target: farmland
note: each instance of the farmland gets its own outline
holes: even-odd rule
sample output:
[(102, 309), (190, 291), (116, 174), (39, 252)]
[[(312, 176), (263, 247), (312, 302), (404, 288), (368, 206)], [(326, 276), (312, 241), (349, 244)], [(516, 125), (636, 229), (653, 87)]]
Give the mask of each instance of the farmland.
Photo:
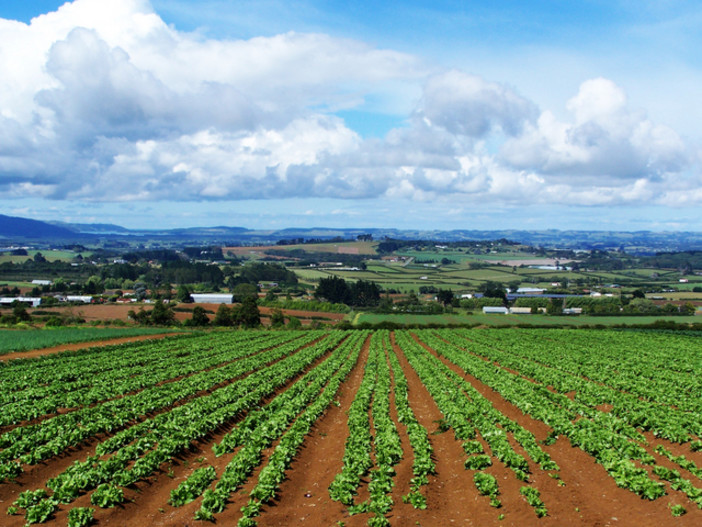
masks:
[(500, 315), (469, 312), (465, 313), (457, 310), (453, 313), (446, 313), (433, 315), (419, 314), (394, 314), (362, 312), (354, 316), (353, 323), (357, 325), (365, 323), (372, 324), (378, 324), (386, 322), (415, 326), (423, 326), (427, 325), (442, 326), (457, 325), (462, 326), (476, 326), (480, 325), (501, 327), (508, 326), (548, 326), (561, 327), (639, 325), (651, 324), (661, 321), (680, 323), (697, 323), (700, 319), (694, 315), (690, 316), (590, 316), (586, 315), (574, 316), (522, 315)]
[[(58, 261), (70, 261), (80, 254), (83, 257), (89, 257), (91, 253), (89, 252), (84, 252), (83, 254), (71, 251), (61, 250), (52, 250), (48, 251), (44, 251), (42, 254), (46, 260), (51, 262)], [(41, 251), (31, 250), (25, 255), (0, 254), (0, 264), (5, 262), (22, 263), (35, 257)]]
[(11, 353), (51, 347), (67, 344), (94, 341), (100, 341), (108, 339), (165, 333), (162, 328), (152, 328), (138, 327), (136, 328), (112, 329), (98, 328), (76, 328), (36, 330), (26, 330), (4, 331), (0, 332), (0, 355)]
[[(592, 270), (578, 271), (561, 268), (557, 270), (532, 268), (523, 264), (525, 260), (515, 260), (513, 265), (504, 257), (501, 264), (490, 263), (480, 256), (463, 254), (459, 256), (447, 251), (424, 251), (420, 253), (411, 252), (397, 253), (413, 259), (404, 262), (368, 260), (366, 270), (339, 269), (332, 267), (310, 269), (304, 268), (293, 268), (301, 281), (313, 285), (322, 278), (334, 275), (349, 280), (372, 280), (382, 287), (400, 292), (416, 291), (422, 286), (430, 286), (458, 291), (474, 290), (489, 281), (504, 283), (515, 283), (530, 287), (551, 288), (553, 282), (565, 284), (589, 284), (593, 287), (604, 287), (610, 284), (619, 284), (629, 288), (645, 287), (672, 288), (690, 291), (690, 298), (700, 298), (700, 294), (693, 294), (691, 290), (702, 285), (702, 276), (690, 277), (689, 283), (679, 283), (680, 274), (673, 271), (661, 271), (655, 281), (651, 279), (652, 269), (628, 269), (614, 272)], [(548, 265), (554, 262), (548, 259), (533, 259), (529, 265)], [(453, 262), (444, 265), (438, 262), (444, 257)]]
[(350, 254), (355, 255), (371, 255), (376, 253), (371, 242), (330, 242), (328, 243), (306, 244), (280, 245), (258, 246), (236, 247), (222, 247), (223, 253), (237, 256), (257, 259), (271, 253), (283, 252), (282, 257), (286, 253), (303, 250), (304, 252), (314, 253)]
[(394, 331), (234, 331), (194, 334), (10, 361), (0, 364), (0, 499), (5, 526), (44, 522), (53, 525), (86, 525), (91, 517), (99, 525), (197, 525), (200, 519), (239, 525), (444, 525), (453, 522), (472, 525), (605, 525), (615, 520), (617, 525), (699, 525), (702, 520), (702, 391), (699, 377), (702, 361), (698, 335), (624, 331), (524, 329), (425, 329)]

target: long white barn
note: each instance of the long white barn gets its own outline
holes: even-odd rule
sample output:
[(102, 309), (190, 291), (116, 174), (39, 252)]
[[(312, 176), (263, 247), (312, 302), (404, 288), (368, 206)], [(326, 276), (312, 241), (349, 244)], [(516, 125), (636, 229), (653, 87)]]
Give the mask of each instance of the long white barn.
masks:
[(194, 303), (213, 304), (229, 304), (233, 303), (233, 294), (221, 294), (192, 294), (190, 295)]
[(23, 304), (31, 304), (32, 307), (38, 307), (41, 303), (41, 297), (25, 297), (21, 296), (19, 297), (4, 297), (0, 298), (0, 304), (6, 305), (10, 305), (14, 302), (17, 301)]

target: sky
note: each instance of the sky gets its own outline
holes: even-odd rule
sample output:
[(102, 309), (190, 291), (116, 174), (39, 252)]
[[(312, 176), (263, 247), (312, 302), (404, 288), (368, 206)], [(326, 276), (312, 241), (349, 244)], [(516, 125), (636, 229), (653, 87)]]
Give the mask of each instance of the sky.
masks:
[(91, 0), (23, 2), (0, 0), (0, 213), (43, 220), (82, 223), (112, 223), (135, 229), (228, 225), (260, 229), (298, 227), (450, 229), (538, 229), (702, 231), (702, 103), (702, 4), (696, 1), (552, 0), (338, 2), (329, 0)]

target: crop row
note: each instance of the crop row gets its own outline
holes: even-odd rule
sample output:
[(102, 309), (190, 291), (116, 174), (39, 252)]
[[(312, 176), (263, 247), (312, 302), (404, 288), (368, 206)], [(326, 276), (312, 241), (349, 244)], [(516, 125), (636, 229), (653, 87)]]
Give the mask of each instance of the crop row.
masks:
[(376, 356), (376, 381), (374, 386), (371, 416), (373, 421), (375, 465), (370, 471), (369, 492), (369, 499), (351, 508), (351, 512), (371, 512), (375, 515), (369, 519), (368, 524), (377, 527), (389, 525), (386, 515), (392, 510), (393, 501), (389, 494), (394, 486), (395, 465), (399, 462), (403, 454), (399, 434), (390, 413), (390, 400), (391, 384), (390, 369), (388, 365), (386, 355), (389, 344), (387, 332), (377, 332), (372, 336), (370, 353)]
[(238, 527), (250, 527), (256, 524), (254, 519), (259, 513), (263, 504), (272, 500), (276, 496), (278, 488), (285, 478), (285, 474), (311, 428), (331, 403), (343, 382), (357, 362), (361, 349), (360, 345), (367, 335), (362, 333), (361, 338), (351, 339), (347, 347), (351, 352), (340, 367), (338, 367), (321, 393), (305, 409), (279, 440), (277, 445), (267, 464), (260, 472), (257, 483), (251, 492), (248, 504), (242, 508), (243, 515), (238, 522)]
[[(103, 372), (70, 370), (75, 380), (54, 381), (50, 384), (37, 386), (6, 394), (4, 403), (0, 404), (0, 426), (13, 424), (54, 413), (61, 409), (79, 408), (103, 401), (210, 368), (215, 367), (260, 352), (259, 344), (275, 344), (269, 340), (254, 342), (227, 342), (221, 335), (208, 340), (208, 348), (198, 339), (146, 345), (132, 346), (128, 353), (130, 362), (123, 360), (121, 353), (109, 354), (109, 360), (94, 361), (103, 363)], [(64, 365), (56, 372), (59, 376), (73, 365)], [(28, 371), (25, 376), (32, 373), (28, 363)]]
[(433, 448), (429, 440), (427, 431), (418, 421), (409, 403), (409, 391), (407, 379), (393, 348), (389, 348), (388, 357), (394, 378), (395, 392), (395, 405), (397, 410), (399, 422), (406, 427), (409, 440), (413, 455), (413, 476), (410, 482), (410, 491), (407, 495), (403, 496), (403, 500), (410, 503), (417, 509), (423, 509), (427, 507), (426, 497), (420, 492), (421, 488), (429, 483), (428, 476), (435, 473), (435, 464), (432, 458)]
[[(463, 442), (463, 448), (468, 456), (465, 462), (466, 469), (480, 471), (492, 465), (493, 456), (513, 471), (519, 480), (528, 481), (531, 468), (527, 459), (515, 451), (509, 439), (508, 433), (516, 440), (533, 461), (546, 471), (556, 471), (560, 468), (538, 444), (531, 433), (501, 413), (473, 387), (425, 349), (406, 332), (397, 333), (398, 343), (436, 402), (445, 419), (446, 427), (453, 429), (455, 437)], [(499, 492), (496, 482), (487, 475), (474, 476), (476, 486), (480, 493), (491, 497), (491, 504), (499, 508), (500, 502), (496, 497)], [(489, 449), (490, 455), (485, 451), (485, 443)], [(434, 346), (439, 347), (439, 343), (435, 341)], [(484, 442), (478, 441), (478, 434)]]
[[(628, 425), (628, 437), (645, 443), (645, 439), (634, 429), (650, 430), (655, 436), (682, 443), (702, 435), (702, 412), (688, 411), (658, 401), (667, 399), (667, 386), (654, 383), (647, 379), (640, 381), (631, 380), (626, 387), (628, 391), (621, 391), (622, 381), (615, 381), (619, 376), (619, 370), (626, 370), (624, 356), (620, 356), (620, 365), (607, 360), (609, 376), (618, 387), (612, 387), (600, 381), (602, 374), (592, 374), (590, 362), (603, 366), (604, 361), (596, 359), (601, 353), (594, 349), (587, 354), (582, 350), (578, 352), (561, 347), (561, 343), (538, 343), (525, 339), (515, 342), (510, 335), (500, 340), (499, 348), (494, 345), (495, 340), (485, 340), (484, 336), (471, 334), (464, 346), (468, 346), (471, 352), (490, 360), (499, 362), (503, 367), (517, 370), (523, 375), (544, 385), (550, 385), (560, 394), (576, 391), (574, 401), (584, 404), (583, 415), (593, 419), (608, 420), (615, 426), (623, 430)], [(604, 403), (613, 406), (607, 416), (596, 408)], [(655, 390), (649, 387), (644, 398), (642, 389), (635, 388), (640, 384), (656, 386)], [(458, 332), (450, 338), (461, 335), (467, 337), (466, 332)], [(680, 382), (688, 392), (690, 385), (684, 385), (684, 378)], [(690, 394), (688, 402), (700, 396)], [(562, 364), (576, 362), (568, 368)], [(661, 369), (661, 377), (669, 373)], [(616, 367), (616, 375), (611, 374)], [(589, 379), (596, 376), (597, 381)], [(652, 393), (658, 394), (654, 399)]]
[(78, 343), (143, 335), (164, 333), (163, 328), (122, 328), (118, 329), (110, 328), (64, 328), (60, 329), (29, 330), (17, 331), (6, 331), (0, 332), (0, 355), (14, 352), (46, 348), (69, 343)]
[[(415, 349), (422, 349), (425, 359), (429, 361), (452, 382), (459, 387), (472, 403), (473, 408), (468, 416), (475, 424), (476, 430), (482, 435), (497, 457), (513, 470), (518, 478), (524, 481), (528, 480), (528, 467), (518, 454), (511, 449), (506, 441), (506, 432), (511, 433), (514, 438), (525, 451), (529, 457), (545, 471), (558, 471), (559, 467), (538, 444), (533, 434), (499, 412), (477, 389), (424, 350), (420, 346), (415, 345)], [(442, 341), (432, 340), (431, 333), (426, 333), (426, 340), (436, 347), (442, 347)], [(471, 443), (467, 450), (472, 453), (473, 447)]]
[(95, 456), (76, 463), (46, 483), (54, 493), (26, 510), (27, 520), (31, 519), (34, 507), (55, 508), (61, 503), (67, 504), (86, 491), (115, 488), (115, 495), (124, 487), (150, 476), (165, 462), (189, 448), (191, 444), (255, 406), (263, 398), (272, 393), (336, 346), (344, 336), (340, 334), (331, 335), (315, 345), (310, 346), (252, 373), (241, 379), (150, 419), (148, 427), (140, 423), (138, 433), (128, 434), (129, 429), (125, 430), (125, 437), (132, 441), (115, 450), (116, 446), (128, 440), (113, 442), (108, 449), (98, 446), (96, 452), (115, 451), (112, 455), (101, 459)]
[[(220, 368), (201, 372), (170, 383), (160, 385), (99, 405), (52, 417), (37, 424), (16, 428), (0, 436), (0, 481), (17, 475), (22, 472), (21, 463), (33, 464), (59, 454), (68, 448), (79, 444), (86, 439), (102, 432), (114, 432), (150, 413), (160, 411), (197, 394), (255, 370), (292, 353), (302, 345), (296, 341), (275, 347), (265, 352), (257, 353)], [(308, 342), (320, 336), (310, 333)]]
[[(680, 350), (655, 350), (667, 340), (637, 332), (529, 330), (420, 330), (410, 331), (214, 332), (10, 362), (0, 365), (0, 435), (0, 485), (32, 465), (62, 454), (92, 438), (96, 446), (67, 468), (37, 487), (21, 492), (7, 513), (22, 514), (28, 524), (49, 521), (59, 508), (68, 508), (69, 527), (91, 524), (94, 509), (72, 506), (81, 495), (97, 507), (114, 507), (128, 499), (136, 483), (153, 477), (168, 462), (208, 443), (221, 462), (194, 470), (185, 481), (169, 490), (173, 507), (196, 500), (195, 519), (219, 521), (242, 485), (250, 489), (237, 526), (250, 527), (277, 495), (309, 432), (337, 396), (340, 387), (354, 367), (363, 368), (360, 385), (346, 414), (348, 428), (341, 468), (328, 489), (330, 498), (345, 505), (348, 514), (369, 513), (368, 526), (384, 526), (393, 521), (393, 495), (405, 432), (412, 452), (412, 479), (402, 500), (418, 509), (433, 508), (428, 490), (435, 468), (431, 439), (409, 403), (424, 393), (411, 393), (406, 373), (415, 372), (442, 414), (437, 433), (450, 430), (466, 454), (462, 461), (484, 503), (500, 508), (507, 488), (516, 489), (538, 517), (545, 516), (552, 497), (537, 489), (544, 473), (560, 482), (559, 465), (550, 457), (551, 445), (562, 437), (594, 458), (619, 486), (651, 501), (671, 492), (702, 507), (702, 469), (697, 452), (702, 449), (698, 366), (702, 367), (701, 354), (693, 337), (670, 336)], [(520, 423), (540, 421), (549, 428), (542, 441), (499, 410), (486, 387), (529, 417), (517, 417)], [(647, 432), (689, 446), (691, 455), (679, 455), (681, 446), (649, 440)], [(525, 483), (502, 483), (502, 471)], [(367, 360), (358, 363), (366, 342)], [(676, 505), (673, 515), (685, 513), (684, 507)], [(686, 354), (692, 367), (677, 355)]]
[[(604, 332), (595, 339), (588, 334), (565, 335), (561, 332), (540, 330), (527, 332), (518, 336), (509, 333), (499, 339), (500, 347), (519, 357), (552, 367), (571, 376), (576, 375), (641, 399), (656, 406), (665, 406), (698, 414), (702, 411), (702, 378), (694, 371), (680, 371), (679, 356), (685, 356), (692, 365), (696, 362), (702, 368), (702, 362), (698, 348), (689, 349), (691, 338), (672, 340), (663, 349), (657, 348), (658, 343), (646, 334), (631, 332)], [(496, 342), (495, 335), (472, 335), (476, 343), (483, 343), (489, 346)]]
[[(200, 508), (195, 515), (197, 519), (213, 519), (214, 514), (223, 511), (232, 492), (247, 480), (255, 468), (262, 462), (263, 450), (278, 440), (288, 427), (319, 395), (332, 378), (341, 371), (346, 371), (348, 361), (356, 362), (361, 341), (366, 335), (358, 334), (351, 337), (338, 347), (326, 361), (309, 372), (263, 407), (251, 413), (218, 444), (212, 447), (217, 456), (231, 452), (235, 452), (214, 488), (205, 492)], [(264, 497), (259, 495), (259, 501)]]
[[(648, 470), (640, 465), (649, 466), (653, 473), (655, 468), (655, 458), (647, 451), (645, 438), (626, 422), (615, 415), (597, 410), (578, 401), (577, 393), (573, 401), (564, 394), (552, 392), (541, 381), (540, 371), (548, 369), (522, 360), (522, 368), (530, 372), (529, 379), (507, 370), (520, 365), (510, 362), (509, 353), (481, 348), (477, 354), (467, 353), (465, 347), (473, 349), (460, 333), (440, 331), (441, 340), (432, 332), (419, 332), (420, 337), (430, 343), (438, 353), (499, 393), (507, 400), (534, 418), (542, 421), (552, 428), (551, 438), (555, 439), (560, 435), (567, 436), (572, 445), (580, 448), (594, 457), (614, 479), (618, 486), (628, 489), (647, 499), (653, 500), (665, 494), (665, 485), (651, 478)], [(496, 367), (493, 361), (498, 361), (501, 367)], [(483, 353), (489, 360), (478, 356)]]
[(351, 507), (354, 502), (354, 497), (361, 482), (361, 478), (372, 468), (373, 462), (371, 457), (373, 437), (371, 432), (370, 411), (377, 376), (378, 350), (376, 343), (372, 342), (364, 369), (364, 376), (348, 411), (347, 425), (349, 432), (345, 445), (342, 469), (335, 477), (329, 488), (330, 497), (334, 500)]

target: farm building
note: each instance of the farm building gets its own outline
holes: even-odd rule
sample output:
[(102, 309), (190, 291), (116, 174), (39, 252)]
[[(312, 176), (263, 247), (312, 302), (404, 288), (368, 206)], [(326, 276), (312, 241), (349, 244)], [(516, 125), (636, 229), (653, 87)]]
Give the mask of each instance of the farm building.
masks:
[(39, 306), (41, 302), (41, 298), (37, 297), (25, 297), (19, 296), (21, 297), (0, 297), (0, 304), (6, 305), (10, 305), (16, 301), (22, 304), (26, 304), (35, 307)]
[(52, 280), (35, 279), (31, 281), (32, 285), (41, 286), (48, 286), (52, 285)]
[(228, 304), (233, 303), (233, 294), (223, 294), (217, 293), (215, 294), (190, 294), (191, 297), (195, 303), (214, 304)]
[(68, 295), (65, 297), (65, 301), (67, 302), (88, 303), (92, 303), (93, 299), (93, 297), (89, 295)]
[(486, 306), (482, 308), (483, 315), (484, 314), (508, 314), (509, 310), (505, 307), (490, 306)]
[(519, 287), (516, 292), (519, 294), (543, 294), (545, 290), (541, 288), (525, 287)]
[(531, 307), (513, 307), (509, 308), (509, 313), (512, 314), (531, 314)]

